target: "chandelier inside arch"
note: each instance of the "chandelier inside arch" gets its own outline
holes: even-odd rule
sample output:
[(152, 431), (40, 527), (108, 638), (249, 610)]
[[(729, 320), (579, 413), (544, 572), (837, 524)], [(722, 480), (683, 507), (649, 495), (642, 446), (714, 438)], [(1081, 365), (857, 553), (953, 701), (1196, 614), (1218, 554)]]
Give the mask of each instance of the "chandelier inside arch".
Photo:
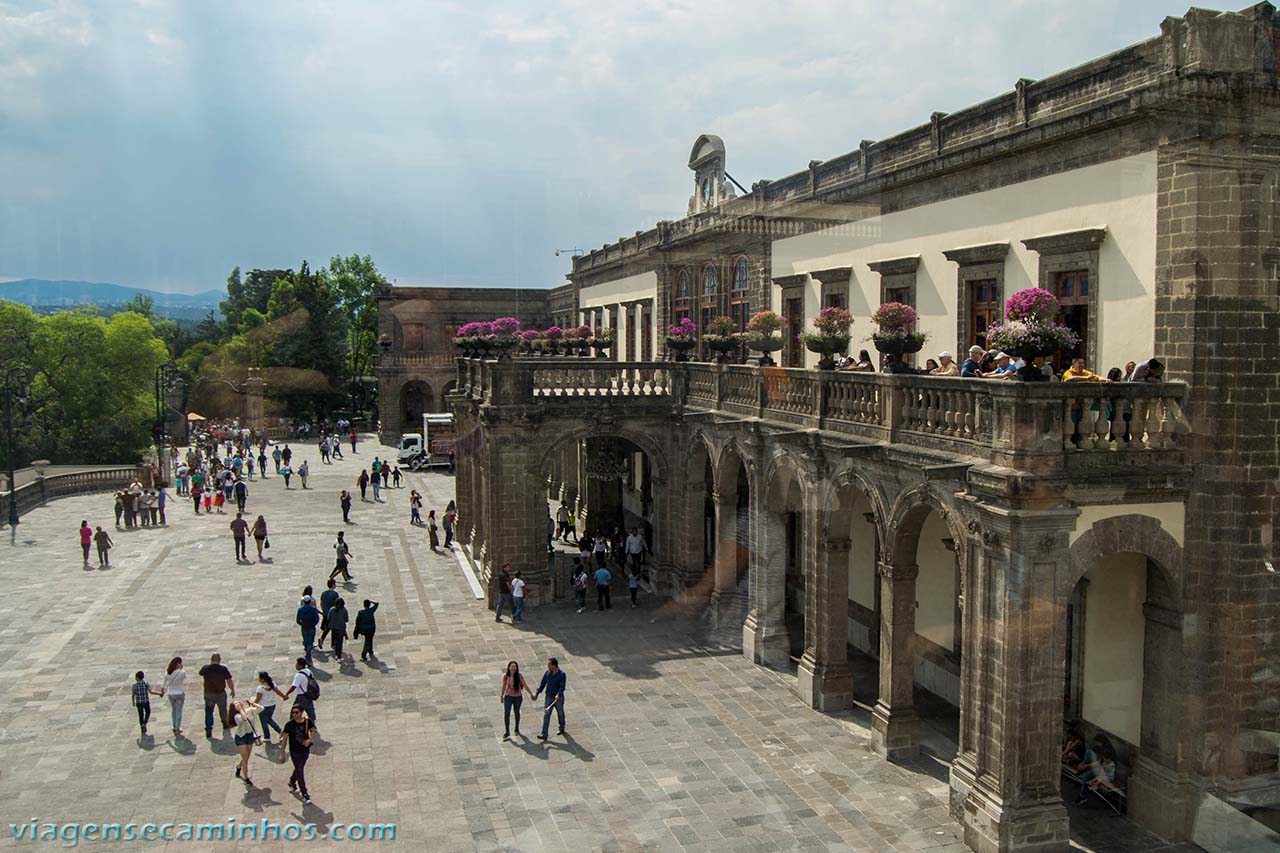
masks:
[(623, 479), (627, 476), (628, 465), (626, 457), (613, 441), (606, 440), (598, 443), (594, 450), (588, 451), (585, 467), (586, 476), (590, 479), (600, 481), (614, 481)]

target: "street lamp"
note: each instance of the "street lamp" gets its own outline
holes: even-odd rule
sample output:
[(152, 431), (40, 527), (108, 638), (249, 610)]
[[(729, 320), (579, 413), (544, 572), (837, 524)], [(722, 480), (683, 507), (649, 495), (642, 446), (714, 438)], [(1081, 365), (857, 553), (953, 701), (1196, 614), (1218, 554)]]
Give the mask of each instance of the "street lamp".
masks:
[(180, 379), (176, 363), (170, 360), (157, 366), (155, 373), (155, 420), (153, 426), (153, 432), (156, 449), (156, 464), (162, 476), (165, 470), (164, 453), (164, 439), (166, 432), (166, 422), (167, 404), (165, 398), (167, 392), (177, 387)]
[(29, 378), (24, 367), (14, 366), (5, 371), (3, 387), (5, 426), (7, 442), (9, 493), (8, 523), (15, 534), (19, 519), (16, 497), (16, 432), (13, 422), (13, 406), (15, 402), (21, 405), (25, 402), (25, 393)]

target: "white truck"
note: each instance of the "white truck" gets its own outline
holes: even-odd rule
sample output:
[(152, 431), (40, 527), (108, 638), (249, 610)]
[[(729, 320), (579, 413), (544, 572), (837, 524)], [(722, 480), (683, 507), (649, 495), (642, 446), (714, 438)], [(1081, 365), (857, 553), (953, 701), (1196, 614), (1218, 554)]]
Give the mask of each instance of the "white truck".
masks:
[(423, 414), (423, 429), (421, 433), (402, 433), (397, 454), (397, 460), (400, 465), (416, 471), (436, 466), (449, 466), (452, 458), (454, 438), (454, 419), (451, 413)]

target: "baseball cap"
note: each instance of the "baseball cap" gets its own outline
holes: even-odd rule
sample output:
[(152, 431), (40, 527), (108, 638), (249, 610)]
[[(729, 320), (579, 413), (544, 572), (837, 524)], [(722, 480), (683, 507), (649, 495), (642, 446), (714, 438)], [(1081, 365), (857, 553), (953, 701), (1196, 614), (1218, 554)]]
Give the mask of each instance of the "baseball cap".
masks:
[(940, 358), (953, 358), (952, 352), (948, 351), (942, 351), (939, 355)]
[(311, 595), (304, 595), (301, 600), (305, 603), (312, 603), (315, 601)]
[(1008, 359), (1012, 359), (1012, 357), (1006, 353), (1001, 352), (996, 355), (997, 359), (1007, 358)]

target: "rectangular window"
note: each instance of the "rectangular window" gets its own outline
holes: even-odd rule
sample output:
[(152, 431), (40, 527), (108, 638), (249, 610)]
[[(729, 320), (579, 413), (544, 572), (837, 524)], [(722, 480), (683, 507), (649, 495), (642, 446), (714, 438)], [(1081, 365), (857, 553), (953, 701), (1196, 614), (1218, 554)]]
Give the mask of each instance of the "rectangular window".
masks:
[(803, 367), (803, 345), (798, 338), (804, 332), (804, 300), (802, 296), (784, 300), (784, 314), (787, 324), (787, 332), (784, 344), (784, 366), (789, 367)]
[[(1053, 364), (1059, 372), (1069, 366), (1072, 359), (1089, 351), (1090, 319), (1089, 312), (1090, 280), (1088, 270), (1067, 270), (1053, 273), (1053, 291), (1058, 298), (1061, 307), (1057, 320), (1077, 333), (1080, 339), (1076, 347), (1062, 349), (1054, 358)], [(1096, 364), (1089, 367), (1096, 369)]]
[(982, 279), (969, 282), (970, 294), (970, 315), (969, 320), (970, 338), (967, 345), (975, 345), (987, 349), (987, 331), (991, 325), (1001, 320), (1001, 298), (998, 282), (994, 279)]
[(636, 352), (636, 347), (635, 345), (637, 333), (636, 314), (634, 306), (624, 306), (626, 320), (625, 324), (626, 328), (626, 349), (625, 360), (629, 362), (635, 360)]
[(644, 362), (653, 360), (653, 317), (652, 310), (647, 304), (642, 308), (641, 337), (641, 358)]
[(403, 326), (403, 351), (408, 352), (421, 352), (425, 350), (426, 346), (426, 342), (425, 325), (421, 323), (405, 323)]
[(847, 300), (845, 294), (841, 293), (826, 293), (823, 297), (823, 307), (847, 308)]

